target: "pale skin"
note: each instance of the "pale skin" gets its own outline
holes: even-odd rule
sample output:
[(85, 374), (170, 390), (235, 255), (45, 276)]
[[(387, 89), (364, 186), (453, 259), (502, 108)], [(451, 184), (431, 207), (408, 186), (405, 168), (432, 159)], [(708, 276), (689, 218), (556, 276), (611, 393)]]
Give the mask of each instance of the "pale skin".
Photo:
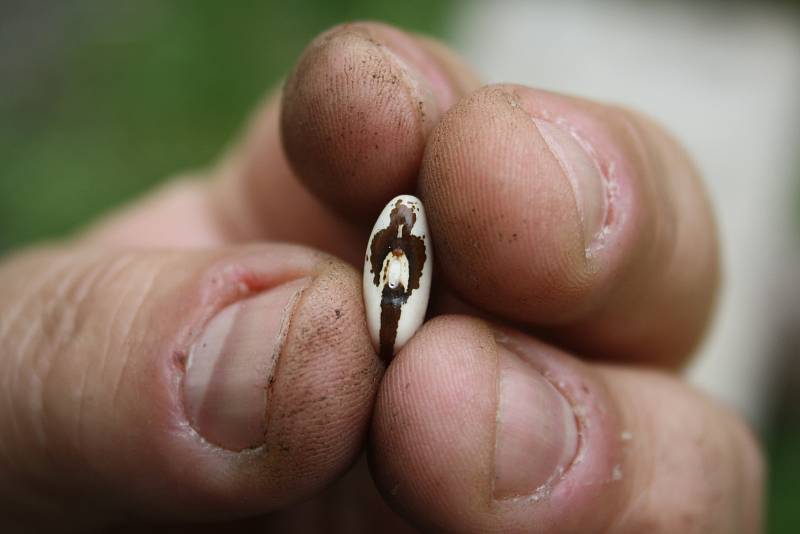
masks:
[[(220, 164), (204, 173), (181, 177), (69, 240), (20, 251), (0, 263), (0, 516), (9, 530), (143, 529), (161, 523), (201, 531), (207, 521), (230, 521), (244, 530), (303, 531), (612, 532), (752, 533), (760, 531), (763, 467), (759, 446), (739, 416), (684, 383), (677, 373), (692, 355), (711, 318), (720, 271), (713, 216), (698, 174), (677, 142), (647, 118), (626, 109), (515, 85), (482, 86), (475, 74), (442, 45), (386, 26), (363, 23), (335, 28), (311, 43), (281, 90), (268, 98)], [(425, 203), (437, 261), (431, 317), (386, 368), (370, 344), (361, 297), (362, 254), (375, 217), (389, 198), (415, 192)], [(280, 347), (265, 406), (227, 400), (207, 425), (187, 415), (184, 379), (193, 341), (220, 309), (290, 282), (305, 285), (277, 342), (266, 338), (262, 345)], [(255, 415), (255, 433), (232, 428)], [(257, 319), (246, 333), (260, 344)], [(241, 446), (221, 446), (232, 435)]]

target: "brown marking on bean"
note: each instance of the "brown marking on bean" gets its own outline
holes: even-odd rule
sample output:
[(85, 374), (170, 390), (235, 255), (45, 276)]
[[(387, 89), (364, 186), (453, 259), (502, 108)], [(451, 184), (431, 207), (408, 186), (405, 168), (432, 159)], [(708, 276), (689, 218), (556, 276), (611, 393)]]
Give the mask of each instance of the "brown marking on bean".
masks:
[(387, 363), (392, 359), (395, 340), (401, 312), (401, 306), (397, 306), (390, 303), (384, 303), (382, 298), (381, 309), (381, 326), (379, 336), (379, 356)]
[[(389, 288), (388, 284), (382, 289), (381, 308), (381, 324), (379, 336), (379, 350), (381, 358), (388, 362), (392, 357), (402, 307), (415, 289), (419, 289), (419, 282), (426, 259), (424, 239), (410, 233), (416, 221), (416, 207), (406, 205), (402, 200), (398, 200), (390, 214), (389, 225), (375, 234), (370, 247), (370, 270), (373, 275), (373, 282), (376, 287), (380, 287), (381, 269), (387, 254), (399, 256), (404, 254), (407, 258), (409, 267), (408, 289), (401, 284), (395, 289)], [(402, 224), (401, 237), (397, 237), (398, 229)]]

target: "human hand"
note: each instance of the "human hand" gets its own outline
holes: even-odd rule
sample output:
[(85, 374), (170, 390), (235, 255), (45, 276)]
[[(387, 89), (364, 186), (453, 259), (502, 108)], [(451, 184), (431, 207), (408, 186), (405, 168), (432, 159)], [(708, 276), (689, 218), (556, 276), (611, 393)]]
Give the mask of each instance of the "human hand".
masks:
[[(335, 27), (309, 45), (280, 95), (269, 98), (242, 140), (209, 175), (175, 180), (142, 202), (113, 215), (73, 240), (21, 252), (0, 265), (0, 441), (3, 517), (18, 530), (117, 527), (151, 522), (190, 523), (258, 516), (237, 526), (310, 531), (403, 530), (574, 532), (751, 532), (759, 530), (762, 468), (758, 447), (738, 417), (695, 392), (675, 375), (700, 338), (710, 315), (719, 274), (714, 222), (698, 176), (679, 145), (649, 120), (627, 110), (514, 85), (480, 87), (473, 75), (442, 46), (375, 23)], [(436, 253), (434, 314), (385, 370), (369, 342), (361, 297), (360, 267), (372, 220), (392, 195), (417, 191), (425, 204)], [(366, 446), (379, 499), (361, 467), (344, 476)]]

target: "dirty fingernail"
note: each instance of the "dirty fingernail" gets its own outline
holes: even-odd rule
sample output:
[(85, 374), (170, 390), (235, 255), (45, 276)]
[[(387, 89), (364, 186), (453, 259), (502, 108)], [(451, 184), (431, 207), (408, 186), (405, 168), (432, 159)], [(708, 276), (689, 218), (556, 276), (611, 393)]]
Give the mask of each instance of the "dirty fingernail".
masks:
[(574, 196), (581, 221), (585, 245), (588, 249), (603, 229), (606, 217), (607, 203), (606, 181), (595, 159), (590, 153), (591, 149), (564, 126), (538, 118), (533, 118), (534, 123), (549, 149), (558, 162), (569, 181)]
[(268, 384), (281, 350), (292, 312), (302, 291), (310, 282), (310, 278), (302, 278), (268, 290), (230, 305), (222, 310), (210, 320), (189, 351), (183, 387), (185, 409), (191, 425), (208, 441), (226, 449), (237, 450), (259, 446), (265, 438)]
[(576, 420), (570, 405), (562, 394), (523, 356), (498, 343), (499, 371), (499, 396), (496, 433), (494, 494), (497, 499), (533, 494), (558, 480), (575, 457), (578, 445), (578, 432)]

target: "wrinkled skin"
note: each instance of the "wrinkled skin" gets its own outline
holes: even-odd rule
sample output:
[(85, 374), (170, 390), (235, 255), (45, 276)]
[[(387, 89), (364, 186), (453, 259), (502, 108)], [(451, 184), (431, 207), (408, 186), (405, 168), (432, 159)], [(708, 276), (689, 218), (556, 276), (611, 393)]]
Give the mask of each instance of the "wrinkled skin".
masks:
[[(697, 345), (711, 315), (720, 272), (714, 221), (700, 178), (678, 143), (648, 119), (625, 109), (515, 85), (482, 86), (466, 66), (440, 44), (381, 24), (363, 23), (332, 28), (309, 45), (281, 91), (268, 97), (241, 140), (212, 170), (168, 182), (166, 186), (69, 240), (15, 253), (0, 263), (0, 484), (5, 530), (218, 530), (220, 520), (245, 531), (405, 532), (419, 529), (461, 532), (757, 532), (760, 524), (763, 467), (759, 447), (739, 417), (689, 387), (676, 374)], [(231, 401), (203, 407), (223, 439), (238, 420), (257, 420), (258, 447), (239, 451), (203, 437), (209, 427), (186, 415), (193, 398), (182, 392), (198, 333), (225, 307), (298, 279), (305, 285), (281, 334), (270, 373), (265, 404)], [(366, 333), (360, 283), (364, 246), (374, 217), (394, 194), (414, 192), (425, 202), (437, 257), (433, 316), (385, 368)]]

